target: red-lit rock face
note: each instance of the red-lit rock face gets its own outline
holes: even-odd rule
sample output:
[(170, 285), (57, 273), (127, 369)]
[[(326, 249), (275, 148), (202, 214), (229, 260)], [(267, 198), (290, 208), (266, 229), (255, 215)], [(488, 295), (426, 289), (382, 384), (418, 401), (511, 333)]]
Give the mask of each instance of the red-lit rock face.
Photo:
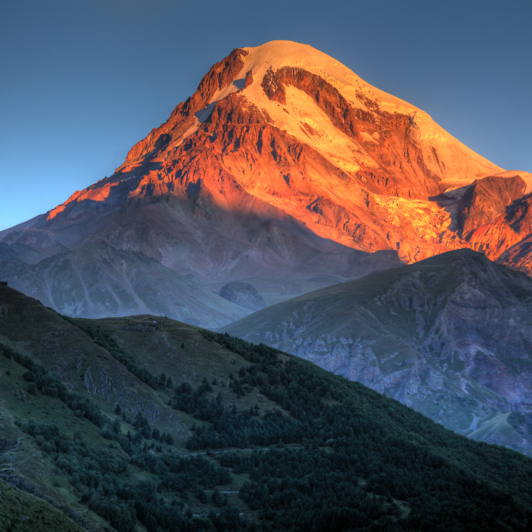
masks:
[(459, 211), (458, 215), (463, 237), (475, 240), (475, 230), (487, 224), (505, 212), (507, 207), (511, 205), (525, 194), (526, 184), (522, 178), (517, 175), (511, 178), (499, 177), (487, 177), (475, 182), (469, 186), (459, 202)]
[[(436, 125), (425, 112), (368, 85), (345, 67), (311, 47), (278, 41), (255, 48), (236, 50), (211, 68), (193, 95), (175, 108), (167, 122), (154, 130), (131, 149), (124, 163), (114, 175), (77, 194), (48, 214), (48, 230), (62, 231), (63, 241), (100, 240), (146, 253), (176, 267), (195, 252), (189, 251), (179, 259), (184, 243), (196, 240), (202, 231), (223, 232), (223, 236), (249, 246), (245, 230), (239, 227), (243, 219), (275, 220), (348, 247), (365, 251), (396, 250), (403, 261), (412, 262), (455, 248), (472, 247), (495, 259), (530, 234), (530, 215), (522, 202), (528, 186), (525, 178), (500, 175), (501, 169), (477, 155)], [(165, 228), (164, 253), (158, 249), (158, 241), (142, 221), (148, 206), (161, 201), (170, 205), (180, 230)], [(526, 254), (525, 247), (511, 256)], [(211, 256), (211, 269), (219, 259)], [(75, 236), (68, 231), (75, 225)]]
[(193, 96), (177, 106), (166, 123), (152, 131), (146, 138), (135, 145), (130, 151), (122, 168), (130, 167), (136, 163), (143, 162), (147, 159), (161, 154), (172, 140), (175, 141), (185, 134), (187, 130), (194, 122), (194, 114), (203, 109), (215, 93), (224, 89), (234, 80), (236, 75), (244, 65), (242, 58), (249, 54), (245, 50), (235, 49), (230, 55), (220, 62), (214, 65), (204, 77)]
[[(380, 168), (373, 171), (366, 170), (365, 188), (374, 193), (413, 198), (423, 198), (440, 193), (439, 176), (426, 168), (422, 152), (415, 143), (409, 138), (408, 131), (414, 125), (408, 115), (387, 113), (380, 110), (379, 105), (359, 92), (356, 96), (365, 104), (369, 111), (354, 108), (334, 87), (319, 76), (299, 68), (284, 67), (277, 71), (268, 70), (262, 82), (262, 87), (270, 99), (286, 105), (286, 94), (285, 87), (292, 86), (308, 94), (327, 115), (337, 129), (365, 147), (369, 154), (380, 163)], [(368, 139), (362, 134), (369, 130), (374, 136)], [(399, 167), (401, 172), (394, 171), (394, 167)]]

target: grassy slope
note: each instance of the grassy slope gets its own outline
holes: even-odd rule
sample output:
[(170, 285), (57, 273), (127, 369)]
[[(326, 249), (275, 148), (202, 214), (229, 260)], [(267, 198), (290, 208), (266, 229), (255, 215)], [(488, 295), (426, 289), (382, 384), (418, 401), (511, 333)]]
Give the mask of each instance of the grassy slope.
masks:
[(22, 491), (11, 486), (6, 482), (0, 479), (0, 530), (12, 532), (46, 532), (50, 531), (59, 532), (79, 532), (83, 529), (68, 518), (64, 514), (42, 499)]

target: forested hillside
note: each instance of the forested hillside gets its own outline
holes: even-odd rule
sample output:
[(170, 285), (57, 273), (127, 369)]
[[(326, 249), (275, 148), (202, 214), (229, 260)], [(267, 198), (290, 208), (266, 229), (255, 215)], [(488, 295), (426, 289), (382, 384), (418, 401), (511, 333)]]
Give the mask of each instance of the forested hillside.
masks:
[[(38, 504), (53, 504), (63, 516), (53, 530), (183, 531), (372, 530), (483, 530), (529, 530), (532, 519), (532, 460), (516, 452), (467, 439), (451, 432), (396, 401), (264, 345), (256, 346), (226, 335), (214, 333), (164, 318), (142, 316), (91, 321), (66, 319), (8, 287), (0, 286), (0, 476), (11, 486), (0, 494), (0, 526), (8, 530), (51, 530), (38, 517)], [(14, 514), (12, 499), (25, 496), (34, 511)]]

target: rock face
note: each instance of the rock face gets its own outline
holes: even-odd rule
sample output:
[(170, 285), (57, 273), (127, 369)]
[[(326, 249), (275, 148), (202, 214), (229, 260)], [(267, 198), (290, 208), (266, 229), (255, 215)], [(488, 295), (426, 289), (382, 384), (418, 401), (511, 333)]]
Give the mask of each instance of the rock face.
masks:
[(493, 176), (484, 178), (475, 182), (467, 188), (458, 204), (458, 221), (461, 232), (461, 236), (467, 239), (471, 239), (476, 228), (482, 227), (501, 214), (505, 214), (506, 208), (522, 197), (526, 190), (526, 183), (518, 174), (510, 178)]
[(224, 328), (229, 333), (257, 343), (262, 342), (300, 356), (349, 379), (355, 380), (395, 398), (448, 427), (471, 437), (508, 446), (532, 454), (532, 280), (527, 276), (491, 262), (482, 255), (470, 250), (458, 250), (400, 268), (372, 274), (363, 279), (323, 289), (265, 309)]
[[(388, 251), (408, 263), (454, 249), (471, 247), (522, 269), (528, 268), (526, 245), (501, 258), (505, 251), (524, 242), (530, 233), (527, 205), (532, 176), (523, 172), (506, 172), (464, 146), (432, 121), (424, 111), (372, 87), (340, 63), (311, 47), (287, 41), (276, 41), (254, 48), (237, 49), (210, 69), (192, 96), (177, 106), (167, 121), (134, 146), (114, 174), (75, 194), (45, 215), (1, 234), (9, 246), (24, 245), (47, 257), (94, 242), (104, 242), (118, 250), (138, 252), (179, 273), (194, 276), (199, 282), (220, 287), (233, 280), (254, 284), (267, 304), (300, 294), (310, 289), (362, 276), (353, 266), (353, 251), (368, 253)], [(365, 262), (378, 270), (391, 264), (376, 258)], [(298, 279), (288, 291), (282, 286), (286, 279)]]
[(219, 295), (231, 302), (251, 310), (259, 310), (265, 307), (266, 304), (261, 296), (254, 286), (248, 283), (244, 283), (235, 281), (224, 285), (220, 290)]

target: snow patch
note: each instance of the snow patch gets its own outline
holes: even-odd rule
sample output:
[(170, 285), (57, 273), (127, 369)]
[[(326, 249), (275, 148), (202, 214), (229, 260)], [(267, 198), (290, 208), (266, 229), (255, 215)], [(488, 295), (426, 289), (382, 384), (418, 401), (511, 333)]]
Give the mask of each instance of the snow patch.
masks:
[[(245, 64), (237, 78), (244, 78), (248, 70), (253, 70), (254, 82), (242, 91), (252, 103), (267, 110), (276, 126), (284, 129), (302, 142), (310, 144), (334, 164), (331, 152), (335, 151), (337, 157), (355, 164), (364, 164), (373, 167), (378, 166), (368, 154), (345, 135), (336, 129), (314, 101), (309, 96), (304, 102), (303, 93), (292, 87), (287, 87), (287, 101), (286, 110), (278, 104), (269, 100), (261, 86), (262, 80), (269, 68), (276, 70), (286, 66), (301, 68), (319, 76), (336, 88), (354, 107), (368, 110), (365, 101), (371, 100), (384, 112), (415, 116), (415, 126), (408, 132), (414, 140), (424, 140), (436, 155), (433, 162), (434, 166), (445, 165), (440, 170), (447, 178), (462, 179), (469, 183), (475, 179), (502, 170), (458, 141), (432, 120), (428, 114), (412, 105), (367, 83), (348, 68), (328, 55), (310, 46), (289, 41), (273, 41), (254, 48), (244, 48), (249, 53), (244, 59)], [(299, 111), (299, 120), (292, 121), (287, 118), (295, 111), (296, 106)], [(368, 134), (363, 135), (365, 141), (374, 143), (379, 138)], [(317, 136), (308, 131), (309, 127), (319, 132)], [(462, 168), (471, 168), (464, 176)], [(232, 83), (229, 90), (237, 90)]]

